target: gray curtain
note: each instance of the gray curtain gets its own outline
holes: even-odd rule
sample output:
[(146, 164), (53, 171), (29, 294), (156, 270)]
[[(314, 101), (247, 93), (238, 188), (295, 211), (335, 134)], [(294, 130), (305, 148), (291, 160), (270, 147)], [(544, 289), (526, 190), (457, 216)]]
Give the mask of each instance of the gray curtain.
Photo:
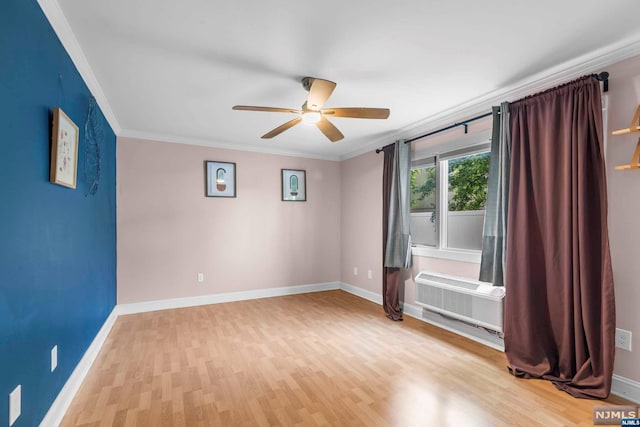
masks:
[(491, 144), (490, 166), (488, 179), (487, 200), (483, 234), (481, 261), (479, 280), (492, 283), (496, 286), (504, 286), (505, 264), (505, 251), (507, 220), (509, 187), (509, 175), (511, 146), (509, 124), (509, 103), (505, 102), (499, 107), (493, 107), (493, 128)]
[(411, 168), (410, 161), (410, 145), (402, 140), (395, 142), (393, 170), (389, 204), (387, 241), (384, 266), (387, 267), (408, 268), (412, 266), (410, 227), (410, 172)]

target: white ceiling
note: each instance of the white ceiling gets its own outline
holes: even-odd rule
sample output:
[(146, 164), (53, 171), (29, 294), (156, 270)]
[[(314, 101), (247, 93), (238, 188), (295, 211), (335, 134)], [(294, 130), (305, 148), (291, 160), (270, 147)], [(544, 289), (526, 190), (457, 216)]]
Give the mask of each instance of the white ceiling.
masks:
[[(261, 0), (227, 1), (195, 0), (57, 0), (119, 124), (120, 134), (174, 141), (338, 159), (415, 132), (439, 114), (517, 85), (558, 65), (640, 40), (635, 0), (537, 0), (447, 1), (407, 0), (385, 1), (343, 0), (307, 1)], [(331, 119), (346, 137), (334, 145), (313, 126), (299, 125), (271, 140), (260, 140), (261, 135), (294, 117), (287, 114), (233, 111), (231, 107), (236, 104), (299, 108), (307, 96), (299, 80), (306, 75), (337, 81), (337, 87), (325, 107), (386, 107), (392, 109), (389, 120)]]

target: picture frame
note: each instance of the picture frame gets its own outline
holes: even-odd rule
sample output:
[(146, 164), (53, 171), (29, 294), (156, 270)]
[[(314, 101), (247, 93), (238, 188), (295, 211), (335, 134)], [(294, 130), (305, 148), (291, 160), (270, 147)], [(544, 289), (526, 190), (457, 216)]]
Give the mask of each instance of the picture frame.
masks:
[(306, 178), (306, 170), (288, 169), (281, 169), (282, 179), (281, 187), (282, 191), (282, 201), (307, 201)]
[(64, 113), (62, 109), (56, 107), (53, 111), (52, 142), (51, 149), (50, 176), (50, 182), (73, 189), (76, 189), (77, 179), (78, 146), (79, 144), (79, 129), (71, 119)]
[(205, 161), (205, 193), (206, 197), (217, 197), (236, 198), (236, 163), (229, 162), (209, 161)]

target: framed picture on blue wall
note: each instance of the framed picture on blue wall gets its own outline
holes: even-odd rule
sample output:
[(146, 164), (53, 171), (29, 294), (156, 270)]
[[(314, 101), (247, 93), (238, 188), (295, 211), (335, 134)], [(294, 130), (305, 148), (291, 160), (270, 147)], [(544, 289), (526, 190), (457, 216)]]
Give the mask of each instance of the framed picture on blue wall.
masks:
[(59, 108), (55, 108), (54, 112), (52, 134), (51, 161), (50, 170), (50, 182), (74, 189), (76, 188), (77, 169), (79, 130), (73, 121)]
[(206, 197), (236, 197), (236, 164), (228, 162), (205, 161), (206, 179)]
[(302, 170), (282, 169), (282, 201), (306, 201), (306, 171)]

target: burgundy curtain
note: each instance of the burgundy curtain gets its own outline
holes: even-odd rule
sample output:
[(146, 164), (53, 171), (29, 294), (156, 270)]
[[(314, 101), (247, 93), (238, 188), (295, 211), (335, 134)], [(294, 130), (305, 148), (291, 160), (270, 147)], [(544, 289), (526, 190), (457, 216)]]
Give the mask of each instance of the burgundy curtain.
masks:
[(515, 376), (549, 379), (558, 388), (580, 398), (606, 398), (610, 391), (614, 359), (615, 305), (607, 226), (607, 203), (605, 169), (603, 150), (600, 86), (595, 76), (588, 76), (568, 84), (510, 104), (511, 156), (506, 268), (505, 345), (510, 370)]
[(382, 236), (383, 240), (382, 244), (383, 264), (383, 288), (382, 293), (384, 310), (388, 318), (395, 321), (402, 320), (402, 313), (400, 305), (400, 268), (384, 267), (384, 259), (386, 252), (387, 240), (388, 234), (389, 212), (393, 178), (395, 144), (391, 144), (382, 148), (384, 157), (383, 172), (383, 231)]

